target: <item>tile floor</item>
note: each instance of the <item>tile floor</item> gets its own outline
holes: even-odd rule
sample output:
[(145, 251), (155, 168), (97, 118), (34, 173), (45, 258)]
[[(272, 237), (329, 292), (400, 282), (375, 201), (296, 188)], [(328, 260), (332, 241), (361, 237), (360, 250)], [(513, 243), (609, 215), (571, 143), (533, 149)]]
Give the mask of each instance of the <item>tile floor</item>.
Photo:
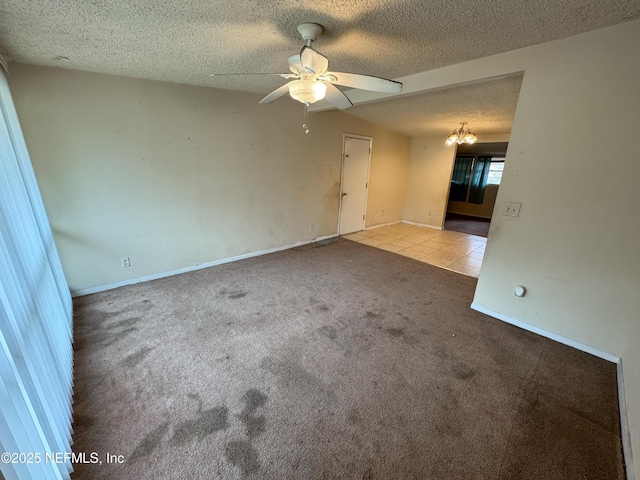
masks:
[(444, 231), (402, 223), (390, 225), (345, 235), (344, 238), (386, 250), (437, 266), (470, 276), (478, 277), (485, 250), (486, 238), (452, 231)]

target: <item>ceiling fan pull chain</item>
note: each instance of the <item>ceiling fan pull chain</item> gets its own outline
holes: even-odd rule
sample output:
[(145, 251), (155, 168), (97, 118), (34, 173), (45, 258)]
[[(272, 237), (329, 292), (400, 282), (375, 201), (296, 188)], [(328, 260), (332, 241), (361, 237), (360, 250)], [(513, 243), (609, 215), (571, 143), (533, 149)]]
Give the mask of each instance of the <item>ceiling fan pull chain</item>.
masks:
[(308, 114), (308, 108), (309, 104), (308, 102), (304, 104), (304, 122), (302, 126), (305, 131), (305, 134), (309, 134), (310, 130), (309, 131)]

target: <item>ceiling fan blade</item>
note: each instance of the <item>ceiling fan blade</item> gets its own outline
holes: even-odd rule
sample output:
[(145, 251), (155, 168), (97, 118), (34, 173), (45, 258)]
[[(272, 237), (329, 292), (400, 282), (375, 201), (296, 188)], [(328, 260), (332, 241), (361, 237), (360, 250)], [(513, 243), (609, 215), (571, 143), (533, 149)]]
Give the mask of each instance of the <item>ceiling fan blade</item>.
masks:
[(254, 72), (240, 72), (238, 73), (210, 73), (209, 76), (231, 76), (252, 75), (257, 75), (278, 76), (282, 75), (284, 74), (276, 73)]
[(325, 82), (327, 88), (325, 98), (331, 104), (340, 109), (345, 109), (350, 107), (353, 105), (349, 98), (340, 90), (332, 84)]
[(340, 72), (326, 72), (323, 76), (322, 80), (344, 86), (372, 91), (388, 93), (399, 93), (402, 91), (403, 83), (396, 81), (372, 76)]
[(299, 76), (295, 74), (291, 73), (213, 73), (209, 74), (210, 77), (225, 76), (253, 76), (257, 75), (264, 76), (279, 76), (285, 78), (298, 78)]
[(258, 103), (263, 104), (264, 104), (272, 102), (283, 96), (289, 92), (289, 85), (288, 83), (284, 85), (275, 90), (265, 97)]
[(327, 58), (310, 47), (304, 46), (301, 51), (300, 56), (302, 67), (310, 73), (313, 73), (318, 75), (326, 72), (328, 68), (329, 63)]

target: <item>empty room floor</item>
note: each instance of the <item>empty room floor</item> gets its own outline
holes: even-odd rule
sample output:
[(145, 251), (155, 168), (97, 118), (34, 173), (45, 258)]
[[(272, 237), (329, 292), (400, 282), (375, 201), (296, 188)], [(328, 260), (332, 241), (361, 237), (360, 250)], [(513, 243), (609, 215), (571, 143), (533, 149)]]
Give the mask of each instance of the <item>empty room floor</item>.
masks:
[(451, 231), (439, 230), (402, 223), (399, 223), (345, 235), (344, 238), (406, 256), (427, 263), (470, 276), (478, 277), (483, 258), (487, 239), (483, 237)]

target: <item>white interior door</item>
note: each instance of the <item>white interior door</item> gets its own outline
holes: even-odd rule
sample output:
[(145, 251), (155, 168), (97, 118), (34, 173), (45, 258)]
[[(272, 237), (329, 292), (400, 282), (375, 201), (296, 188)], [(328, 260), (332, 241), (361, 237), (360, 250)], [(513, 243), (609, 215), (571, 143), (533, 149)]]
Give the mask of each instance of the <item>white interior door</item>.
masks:
[(368, 184), (371, 144), (371, 138), (345, 136), (343, 147), (342, 180), (340, 207), (339, 234), (343, 235), (364, 229)]

